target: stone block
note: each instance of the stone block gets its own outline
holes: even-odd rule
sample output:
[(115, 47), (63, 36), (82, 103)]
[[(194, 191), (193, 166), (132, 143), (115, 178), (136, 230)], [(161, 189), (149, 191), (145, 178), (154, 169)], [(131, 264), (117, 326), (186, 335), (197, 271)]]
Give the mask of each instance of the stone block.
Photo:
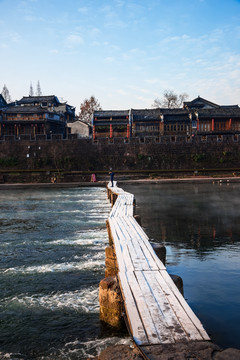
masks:
[(166, 247), (164, 245), (152, 242), (151, 241), (151, 246), (152, 246), (155, 252), (158, 257), (162, 262), (165, 266), (166, 260)]
[(100, 315), (100, 319), (109, 325), (117, 328), (122, 326), (122, 322), (123, 302), (119, 285), (116, 277), (109, 277), (101, 280), (99, 287), (99, 293)]

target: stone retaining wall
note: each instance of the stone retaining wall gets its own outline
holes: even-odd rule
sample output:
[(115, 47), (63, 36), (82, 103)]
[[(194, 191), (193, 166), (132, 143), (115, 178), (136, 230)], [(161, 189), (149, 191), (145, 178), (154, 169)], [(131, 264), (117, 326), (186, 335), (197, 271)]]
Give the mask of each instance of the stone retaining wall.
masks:
[[(201, 141), (201, 137), (195, 137), (188, 143), (185, 138), (177, 138), (177, 142), (170, 142), (168, 138), (162, 139), (160, 143), (156, 143), (153, 138), (141, 142), (139, 138), (131, 138), (128, 143), (124, 143), (124, 139), (115, 139), (113, 144), (109, 143), (108, 139), (100, 139), (97, 143), (93, 143), (91, 139), (44, 140), (40, 139), (32, 141), (28, 140), (12, 141), (0, 141), (0, 163), (1, 169), (29, 169), (33, 170), (42, 169), (52, 169), (68, 171), (109, 171), (110, 167), (116, 170), (129, 171), (157, 170), (161, 169), (170, 170), (215, 168), (219, 169), (230, 168), (238, 168), (240, 157), (240, 142), (234, 141), (232, 135), (224, 136), (221, 142), (217, 141), (216, 135), (209, 136), (206, 142)], [(69, 180), (71, 182), (73, 174), (68, 174)]]

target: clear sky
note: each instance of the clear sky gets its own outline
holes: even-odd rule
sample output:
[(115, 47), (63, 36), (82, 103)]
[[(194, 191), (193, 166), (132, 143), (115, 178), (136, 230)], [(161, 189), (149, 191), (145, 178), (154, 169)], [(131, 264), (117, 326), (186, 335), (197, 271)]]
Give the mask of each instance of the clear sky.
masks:
[(191, 100), (199, 95), (218, 104), (240, 104), (240, 0), (64, 0), (0, 0), (0, 93), (5, 83), (13, 100), (29, 95), (30, 81), (35, 91), (39, 79), (43, 95), (55, 95), (75, 106), (78, 114), (80, 103), (93, 94), (100, 102), (103, 109), (150, 108), (155, 97), (161, 97), (165, 89), (174, 90), (177, 94), (186, 92)]

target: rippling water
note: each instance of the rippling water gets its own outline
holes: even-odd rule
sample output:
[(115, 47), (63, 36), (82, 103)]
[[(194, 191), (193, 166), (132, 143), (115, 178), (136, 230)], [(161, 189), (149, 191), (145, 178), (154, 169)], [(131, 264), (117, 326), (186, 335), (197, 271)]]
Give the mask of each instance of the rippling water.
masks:
[(101, 326), (99, 319), (98, 290), (99, 281), (104, 277), (105, 248), (108, 243), (105, 221), (109, 215), (110, 207), (104, 188), (82, 188), (76, 189), (0, 190), (0, 359), (83, 359), (97, 354), (101, 348), (121, 340)]
[[(85, 359), (98, 353), (102, 349), (111, 344), (130, 341), (126, 335), (112, 333), (101, 325), (99, 321), (98, 288), (99, 282), (104, 276), (105, 247), (108, 243), (105, 222), (111, 209), (104, 188), (81, 188), (80, 189), (4, 190), (0, 190), (0, 359), (74, 360)], [(124, 189), (135, 194), (137, 202), (137, 213), (141, 215), (143, 227), (148, 235), (155, 241), (164, 243), (167, 248), (167, 268), (170, 273), (178, 274), (183, 278), (185, 296), (190, 305), (201, 320), (213, 341), (222, 347), (239, 347), (240, 299), (239, 277), (240, 273), (240, 185), (199, 184), (147, 185), (123, 185)]]
[(223, 348), (230, 347), (240, 348), (240, 288), (239, 284), (240, 274), (240, 184), (216, 183), (212, 184), (166, 184), (124, 185), (125, 190), (135, 194), (137, 205), (137, 213), (142, 217), (142, 225), (151, 239), (157, 242), (164, 243), (167, 249), (167, 268), (169, 273), (182, 276), (184, 286), (184, 295), (190, 305), (201, 321), (214, 342)]

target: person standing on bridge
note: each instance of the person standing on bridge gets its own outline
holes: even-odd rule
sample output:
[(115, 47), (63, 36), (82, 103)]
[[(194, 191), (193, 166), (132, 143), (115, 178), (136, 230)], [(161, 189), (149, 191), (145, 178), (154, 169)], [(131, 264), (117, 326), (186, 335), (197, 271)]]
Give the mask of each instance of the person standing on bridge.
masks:
[(110, 176), (110, 180), (112, 185), (111, 185), (113, 188), (114, 184), (114, 171), (113, 173), (112, 169), (109, 169), (112, 171), (109, 172)]

